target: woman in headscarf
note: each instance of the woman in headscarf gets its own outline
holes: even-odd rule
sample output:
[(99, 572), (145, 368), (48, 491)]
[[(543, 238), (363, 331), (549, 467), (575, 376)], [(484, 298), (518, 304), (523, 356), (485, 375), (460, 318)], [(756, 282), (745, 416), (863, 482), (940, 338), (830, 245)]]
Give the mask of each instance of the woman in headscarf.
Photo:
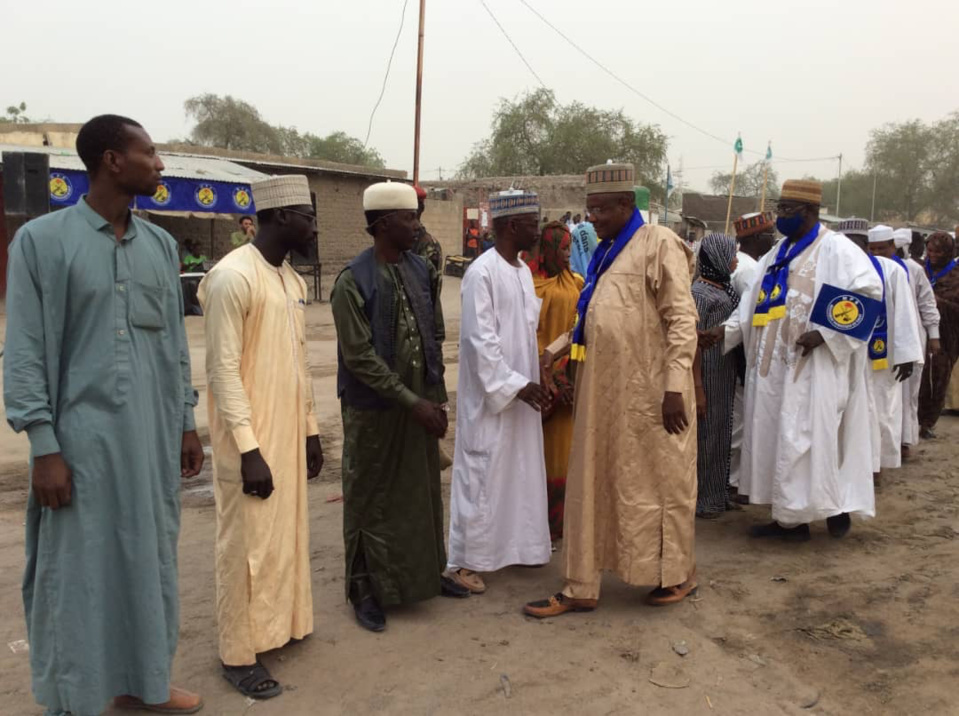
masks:
[[(540, 355), (556, 338), (572, 329), (576, 317), (578, 297), (585, 281), (570, 270), (571, 236), (565, 224), (556, 221), (544, 227), (537, 254), (531, 266), (536, 294), (542, 301), (537, 337)], [(572, 389), (567, 376), (567, 358), (554, 364), (553, 381), (556, 387), (551, 408), (543, 413), (544, 450), (547, 481), (548, 515), (551, 537), (554, 541), (562, 537), (566, 474), (573, 433)]]
[(926, 356), (920, 389), (919, 408), (920, 437), (927, 439), (935, 437), (933, 430), (944, 407), (953, 370), (959, 357), (959, 272), (955, 258), (955, 240), (946, 232), (935, 232), (928, 240), (926, 246), (926, 271), (933, 289), (940, 315), (940, 349), (938, 353)]
[[(701, 374), (701, 390), (697, 389), (697, 402), (705, 401), (705, 406), (698, 404), (698, 480), (697, 517), (716, 518), (727, 508), (734, 397), (737, 377), (735, 354), (723, 355), (721, 344), (708, 348), (700, 348), (697, 356)], [(735, 240), (730, 236), (713, 233), (704, 237), (699, 248), (698, 275), (692, 286), (692, 293), (699, 316), (698, 331), (705, 331), (715, 327), (727, 320), (739, 303), (739, 297), (731, 283), (731, 275), (737, 264)]]

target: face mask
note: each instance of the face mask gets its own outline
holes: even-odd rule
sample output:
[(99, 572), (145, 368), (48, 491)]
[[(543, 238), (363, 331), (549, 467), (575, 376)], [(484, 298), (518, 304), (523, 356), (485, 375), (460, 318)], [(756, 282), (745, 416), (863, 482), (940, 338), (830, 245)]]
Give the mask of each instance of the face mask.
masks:
[(776, 226), (779, 232), (788, 237), (796, 233), (801, 227), (804, 221), (803, 215), (799, 213), (789, 217), (778, 217), (776, 221)]

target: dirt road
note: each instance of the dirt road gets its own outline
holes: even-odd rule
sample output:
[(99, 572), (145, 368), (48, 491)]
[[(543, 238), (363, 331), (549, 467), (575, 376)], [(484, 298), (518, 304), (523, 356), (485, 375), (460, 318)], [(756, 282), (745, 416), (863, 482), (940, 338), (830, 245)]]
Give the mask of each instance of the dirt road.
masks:
[[(207, 714), (586, 714), (959, 714), (959, 479), (956, 468), (959, 419), (943, 418), (939, 440), (923, 444), (907, 467), (888, 474), (878, 501), (878, 519), (855, 525), (846, 540), (830, 539), (823, 525), (813, 525), (813, 540), (808, 544), (753, 543), (744, 534), (750, 524), (768, 519), (768, 511), (754, 506), (698, 526), (699, 597), (673, 608), (655, 609), (642, 604), (643, 593), (607, 577), (599, 611), (538, 622), (521, 616), (523, 601), (549, 595), (561, 586), (556, 561), (540, 569), (509, 569), (488, 577), (489, 593), (463, 601), (442, 599), (390, 612), (387, 632), (376, 636), (358, 628), (344, 599), (341, 503), (329, 501), (338, 496), (340, 426), (335, 395), (335, 344), (328, 304), (308, 308), (310, 350), (327, 458), (322, 476), (309, 487), (316, 632), (303, 643), (264, 657), (287, 691), (272, 702), (249, 704), (219, 676), (215, 639), (213, 561), (214, 518), (209, 469), (185, 489), (180, 549), (181, 637), (175, 668), (178, 683), (204, 694)], [(23, 508), (26, 492), (26, 442), (5, 428), (0, 429), (0, 663), (0, 714), (41, 714), (31, 698), (20, 587), (23, 564)], [(447, 280), (444, 295), (452, 341), (445, 346), (450, 389), (455, 388), (458, 280)], [(189, 319), (195, 383), (204, 392), (202, 319)], [(198, 412), (202, 434), (206, 422), (204, 406)], [(678, 642), (685, 642), (686, 656), (677, 654)]]

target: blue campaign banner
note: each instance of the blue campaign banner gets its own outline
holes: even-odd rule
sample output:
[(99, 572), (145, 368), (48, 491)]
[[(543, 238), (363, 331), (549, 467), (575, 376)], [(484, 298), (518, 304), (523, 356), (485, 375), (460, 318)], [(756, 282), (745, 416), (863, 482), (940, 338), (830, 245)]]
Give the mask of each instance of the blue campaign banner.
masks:
[[(223, 213), (238, 214), (255, 214), (255, 208), (249, 184), (164, 177), (152, 197), (136, 197), (136, 208), (144, 210)], [(71, 170), (52, 170), (50, 174), (50, 199), (52, 205), (62, 207), (76, 204), (80, 197), (89, 191), (89, 181), (86, 172)]]
[(49, 188), (51, 205), (59, 207), (69, 206), (77, 203), (80, 197), (89, 192), (89, 182), (86, 172), (67, 170), (51, 170), (49, 174)]
[(869, 341), (882, 308), (882, 302), (856, 293), (824, 283), (814, 305), (810, 320), (819, 325), (863, 341)]

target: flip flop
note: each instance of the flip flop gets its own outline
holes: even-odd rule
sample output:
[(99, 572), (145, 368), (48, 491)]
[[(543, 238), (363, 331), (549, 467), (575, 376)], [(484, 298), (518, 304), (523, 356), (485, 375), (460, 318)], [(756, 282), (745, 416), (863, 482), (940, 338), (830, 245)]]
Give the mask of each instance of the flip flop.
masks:
[[(223, 664), (223, 677), (243, 695), (253, 699), (262, 700), (273, 698), (282, 692), (282, 687), (276, 679), (272, 677), (264, 665), (258, 660), (253, 666), (229, 667)], [(270, 682), (274, 683), (272, 687), (262, 689), (258, 687)]]

